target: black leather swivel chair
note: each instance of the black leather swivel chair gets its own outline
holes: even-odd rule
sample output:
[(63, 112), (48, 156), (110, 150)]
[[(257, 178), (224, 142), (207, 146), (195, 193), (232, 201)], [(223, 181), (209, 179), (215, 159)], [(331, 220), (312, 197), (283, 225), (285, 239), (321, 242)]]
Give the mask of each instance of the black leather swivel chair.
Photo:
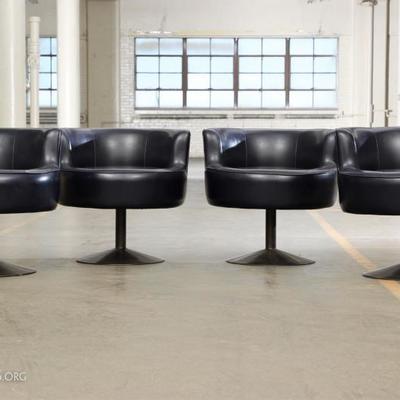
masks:
[[(355, 128), (341, 129), (337, 130), (339, 155), (338, 161), (339, 167), (338, 173), (340, 206), (344, 212), (356, 214), (400, 215), (400, 127), (392, 128)], [(400, 264), (365, 273), (365, 277), (380, 279), (400, 279)]]
[[(0, 133), (0, 214), (17, 213), (27, 213), (49, 211), (56, 208), (58, 199), (59, 183), (59, 132), (55, 130), (49, 131), (37, 129), (13, 129), (1, 128)], [(35, 270), (15, 265), (1, 260), (0, 265), (0, 277), (25, 275), (34, 273)]]
[(127, 249), (126, 244), (126, 209), (172, 208), (181, 205), (185, 197), (190, 133), (186, 131), (125, 129), (63, 129), (61, 152), (60, 193), (60, 203), (67, 206), (106, 209), (116, 209), (116, 237), (114, 249), (80, 259), (78, 262), (93, 264), (147, 264), (163, 262), (161, 259)]
[(334, 203), (336, 194), (335, 132), (326, 130), (286, 130), (208, 129), (203, 132), (206, 170), (205, 179), (208, 202), (215, 206), (254, 209), (266, 209), (266, 242), (265, 249), (245, 256), (229, 260), (230, 263), (249, 265), (305, 265), (314, 262), (276, 249), (276, 209), (314, 209), (328, 207)]

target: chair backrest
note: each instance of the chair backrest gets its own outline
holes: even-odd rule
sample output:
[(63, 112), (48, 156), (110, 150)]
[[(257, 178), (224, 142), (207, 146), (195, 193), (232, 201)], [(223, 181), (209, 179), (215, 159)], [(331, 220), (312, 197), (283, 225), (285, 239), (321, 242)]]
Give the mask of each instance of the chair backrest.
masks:
[(390, 128), (346, 128), (338, 129), (339, 167), (343, 168), (350, 167), (358, 168), (362, 170), (393, 170), (400, 169), (400, 127), (392, 127)]
[(242, 129), (216, 129), (214, 131), (218, 134), (220, 141), (220, 155), (221, 163), (228, 167), (240, 167), (255, 168), (260, 167), (293, 168), (313, 168), (319, 166), (325, 161), (333, 161), (335, 157), (335, 134), (333, 130), (277, 129), (254, 129), (250, 130)]
[(173, 155), (174, 143), (175, 137), (179, 131), (165, 130), (127, 129), (62, 129), (63, 133), (62, 158), (62, 165), (70, 165), (79, 168), (97, 168), (128, 167), (142, 168), (146, 167), (159, 168), (167, 168), (171, 163)]
[(38, 168), (47, 165), (51, 165), (58, 166), (59, 150), (59, 132), (56, 130), (28, 129), (14, 129), (2, 128), (0, 131), (0, 169), (23, 170)]

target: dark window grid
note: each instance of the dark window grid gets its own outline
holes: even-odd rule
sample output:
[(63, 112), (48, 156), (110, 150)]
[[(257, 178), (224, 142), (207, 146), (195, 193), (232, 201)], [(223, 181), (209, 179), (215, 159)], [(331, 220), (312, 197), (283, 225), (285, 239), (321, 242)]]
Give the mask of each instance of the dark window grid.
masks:
[[(313, 38), (313, 54), (308, 54), (290, 55), (290, 38), (285, 39), (286, 45), (285, 50), (285, 54), (263, 54), (263, 39), (262, 37), (261, 53), (239, 55), (238, 48), (239, 38), (234, 38), (234, 55), (215, 55), (211, 54), (211, 42), (210, 45), (210, 53), (204, 54), (187, 54), (187, 38), (183, 38), (183, 53), (178, 55), (169, 54), (164, 56), (178, 56), (182, 57), (182, 89), (136, 89), (142, 91), (183, 91), (183, 108), (187, 108), (187, 91), (231, 91), (231, 89), (188, 89), (187, 85), (188, 75), (188, 57), (210, 57), (211, 64), (211, 57), (233, 57), (233, 81), (234, 103), (234, 108), (245, 109), (244, 107), (238, 107), (238, 93), (241, 91), (268, 92), (277, 91), (285, 91), (285, 108), (290, 108), (290, 91), (316, 91), (337, 92), (337, 83), (335, 89), (314, 89), (314, 58), (317, 57), (337, 58), (337, 54), (315, 54), (315, 38)], [(239, 61), (241, 57), (261, 57), (263, 64), (264, 58), (273, 57), (284, 57), (284, 72), (269, 72), (266, 74), (284, 74), (284, 79), (285, 85), (284, 89), (239, 89), (239, 76), (241, 73), (239, 70)], [(313, 84), (313, 89), (291, 89), (291, 61), (292, 57), (313, 57), (313, 72), (305, 72), (305, 74), (312, 74)], [(159, 61), (164, 55), (159, 54), (145, 55), (135, 54), (135, 71), (137, 71), (136, 62), (137, 57), (159, 57)], [(335, 72), (316, 72), (319, 74), (335, 74), (337, 80), (337, 65)], [(312, 98), (313, 102), (312, 108), (318, 108), (314, 106), (314, 92)], [(210, 75), (219, 73), (212, 73), (210, 65)], [(161, 46), (158, 43), (158, 52)], [(205, 107), (196, 107), (197, 110)], [(158, 99), (158, 108), (160, 108)], [(223, 72), (220, 74), (228, 74)], [(135, 88), (136, 86), (136, 78), (135, 80)], [(261, 76), (264, 73), (260, 72)], [(145, 109), (148, 107), (142, 107)], [(309, 107), (304, 108), (309, 109)]]
[[(39, 96), (41, 92), (49, 92), (50, 96), (50, 108), (56, 107), (57, 101), (56, 102), (57, 96), (57, 88), (53, 87), (53, 76), (57, 76), (57, 71), (53, 69), (53, 60), (57, 58), (57, 53), (53, 51), (53, 44), (57, 39), (52, 37), (48, 38), (44, 37), (38, 40), (46, 39), (50, 40), (49, 52), (40, 53), (40, 61), (44, 57), (49, 58), (49, 70), (42, 72), (41, 67), (39, 70), (39, 84), (41, 80), (41, 77), (49, 75), (49, 81), (51, 86), (44, 88), (39, 87)], [(40, 98), (39, 101), (40, 104)]]

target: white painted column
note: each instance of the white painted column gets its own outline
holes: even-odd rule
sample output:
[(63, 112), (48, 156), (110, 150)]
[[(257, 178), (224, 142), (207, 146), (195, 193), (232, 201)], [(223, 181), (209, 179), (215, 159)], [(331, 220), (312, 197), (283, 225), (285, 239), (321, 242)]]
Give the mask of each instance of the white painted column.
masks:
[(80, 0), (57, 0), (57, 17), (58, 65), (58, 126), (72, 128), (80, 126)]
[(397, 2), (397, 55), (397, 111), (396, 109), (397, 116), (396, 121), (397, 119), (397, 126), (400, 126), (400, 2)]
[(0, 127), (26, 127), (26, 69), (25, 34), (26, 30), (25, 25), (25, 0), (0, 0), (0, 107)]
[(38, 128), (40, 123), (39, 120), (39, 79), (40, 57), (40, 38), (39, 34), (40, 30), (40, 17), (30, 17), (29, 20), (30, 26), (29, 51), (28, 50), (29, 57), (28, 62), (29, 66), (30, 88), (29, 94), (30, 100), (30, 127), (34, 128)]

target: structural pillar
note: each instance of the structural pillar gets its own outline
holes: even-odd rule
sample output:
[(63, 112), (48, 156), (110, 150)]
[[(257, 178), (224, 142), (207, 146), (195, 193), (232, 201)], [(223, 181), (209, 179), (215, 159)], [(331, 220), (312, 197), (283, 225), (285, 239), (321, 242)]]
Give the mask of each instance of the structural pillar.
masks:
[(57, 13), (58, 67), (58, 127), (75, 128), (80, 126), (80, 0), (57, 0)]
[(25, 20), (25, 0), (0, 0), (0, 107), (0, 127), (26, 127), (26, 51), (25, 40), (26, 35)]
[(40, 17), (30, 17), (29, 21), (30, 25), (29, 52), (28, 50), (29, 58), (28, 62), (29, 66), (30, 88), (29, 94), (30, 102), (30, 128), (38, 128), (40, 123), (39, 120), (39, 79), (40, 57), (40, 33), (39, 35), (40, 27)]

